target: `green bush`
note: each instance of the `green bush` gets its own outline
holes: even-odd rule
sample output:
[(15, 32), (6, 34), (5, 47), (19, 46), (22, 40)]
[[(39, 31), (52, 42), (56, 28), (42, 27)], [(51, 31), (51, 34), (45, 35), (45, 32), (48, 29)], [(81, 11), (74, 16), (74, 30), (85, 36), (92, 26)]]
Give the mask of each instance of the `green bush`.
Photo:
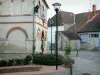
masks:
[(5, 60), (0, 60), (0, 67), (3, 67), (7, 66), (7, 61)]
[(15, 60), (16, 64), (14, 65), (22, 65), (23, 64), (23, 60), (21, 59), (17, 59)]
[[(54, 54), (35, 54), (33, 59), (33, 63), (43, 65), (56, 65), (56, 55)], [(59, 55), (58, 56), (58, 65), (61, 65), (63, 62), (63, 56)]]
[(14, 62), (13, 58), (12, 60), (9, 60), (8, 62), (8, 66), (13, 66)]
[(24, 65), (28, 65), (31, 61), (32, 60), (32, 56), (30, 55), (29, 55), (25, 57), (24, 61)]
[(64, 64), (74, 64), (75, 63), (74, 59), (68, 58), (70, 59), (64, 58)]
[(70, 55), (71, 53), (72, 48), (70, 44), (67, 45), (67, 43), (64, 49), (65, 53), (65, 57)]

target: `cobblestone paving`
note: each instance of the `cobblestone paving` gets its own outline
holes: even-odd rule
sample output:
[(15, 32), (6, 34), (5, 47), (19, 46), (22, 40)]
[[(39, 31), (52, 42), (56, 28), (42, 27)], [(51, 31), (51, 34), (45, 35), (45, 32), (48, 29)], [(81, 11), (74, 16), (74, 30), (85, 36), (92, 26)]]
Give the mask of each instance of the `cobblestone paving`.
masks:
[[(84, 73), (89, 73), (93, 75), (100, 75), (100, 52), (79, 52), (79, 56), (77, 57), (73, 57), (75, 60), (75, 64), (74, 65), (75, 69)], [(73, 55), (75, 55), (75, 52), (73, 52)]]

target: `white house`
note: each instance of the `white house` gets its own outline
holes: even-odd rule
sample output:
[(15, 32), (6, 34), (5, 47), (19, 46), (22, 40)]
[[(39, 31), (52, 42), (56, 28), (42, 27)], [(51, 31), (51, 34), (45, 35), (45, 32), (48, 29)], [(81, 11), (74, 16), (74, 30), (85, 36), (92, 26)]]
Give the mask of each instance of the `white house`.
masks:
[(83, 27), (85, 28), (82, 28), (79, 32), (80, 36), (82, 36), (84, 34), (87, 38), (88, 39), (84, 41), (87, 41), (87, 49), (91, 50), (92, 49), (100, 46), (100, 25), (99, 27), (100, 23), (100, 13), (98, 13), (93, 17), (92, 18), (92, 19), (86, 23), (87, 24)]
[[(73, 24), (74, 26), (75, 20), (75, 15), (72, 13), (71, 12), (59, 11), (58, 16), (58, 31), (64, 31), (71, 27)], [(55, 38), (56, 26), (56, 15), (55, 15), (50, 19), (48, 21), (48, 41), (50, 46), (51, 40), (51, 26), (50, 21), (52, 21), (53, 22), (52, 27), (52, 41), (53, 45), (55, 42)]]
[(75, 15), (75, 20), (76, 24), (69, 28), (68, 31), (70, 31), (77, 32), (80, 36), (81, 39), (80, 46), (81, 49), (91, 50), (100, 46), (100, 26), (99, 28), (100, 22), (100, 10), (96, 10), (96, 6), (97, 5), (93, 4), (93, 9), (92, 7), (93, 11), (89, 12), (91, 11), (87, 12), (81, 13)]
[[(46, 23), (47, 17), (47, 9), (49, 8), (48, 5), (45, 0), (0, 0), (0, 45), (5, 47), (1, 51), (1, 47), (0, 49), (0, 53), (21, 53), (19, 54), (28, 53), (32, 53), (33, 51), (33, 41), (35, 47), (34, 47), (36, 52), (40, 52), (45, 51), (46, 53), (47, 47), (47, 33), (48, 27)], [(38, 12), (37, 10), (33, 10), (34, 8), (38, 8)], [(34, 16), (34, 11), (38, 13), (35, 15)], [(2, 44), (2, 38), (4, 42)], [(6, 50), (5, 48), (6, 46)]]
[(67, 45), (69, 45), (70, 44), (72, 48), (72, 50), (77, 50), (78, 49), (79, 51), (80, 47), (80, 38), (78, 34), (74, 32), (63, 31), (59, 31), (58, 34), (58, 41), (59, 39), (58, 44), (58, 48), (59, 50), (63, 50), (66, 46)]

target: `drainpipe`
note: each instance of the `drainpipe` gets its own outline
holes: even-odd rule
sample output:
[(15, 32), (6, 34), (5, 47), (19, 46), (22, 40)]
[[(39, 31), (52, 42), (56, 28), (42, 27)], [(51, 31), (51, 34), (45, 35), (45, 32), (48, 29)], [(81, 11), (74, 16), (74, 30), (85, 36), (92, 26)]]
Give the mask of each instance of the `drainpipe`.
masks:
[(35, 5), (35, 0), (33, 0), (33, 40), (32, 38), (33, 42), (32, 51), (32, 55), (34, 55), (35, 49), (35, 15), (34, 11)]

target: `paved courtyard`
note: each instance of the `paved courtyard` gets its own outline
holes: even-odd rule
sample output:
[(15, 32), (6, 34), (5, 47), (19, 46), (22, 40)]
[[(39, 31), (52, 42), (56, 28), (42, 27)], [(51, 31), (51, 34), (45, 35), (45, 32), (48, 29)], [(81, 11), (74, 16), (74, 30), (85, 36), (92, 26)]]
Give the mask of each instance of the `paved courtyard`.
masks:
[[(74, 69), (80, 72), (81, 73), (89, 73), (93, 75), (100, 75), (100, 52), (94, 51), (81, 51), (79, 52), (78, 57), (76, 57), (76, 53), (78, 52), (74, 51), (73, 51), (71, 55), (72, 55), (73, 59), (75, 59)], [(58, 53), (62, 54), (65, 52), (60, 52)]]
[[(78, 57), (76, 55), (77, 52), (76, 51), (72, 51), (72, 54), (71, 55), (74, 60), (75, 60), (75, 64), (72, 66), (74, 66), (73, 71), (73, 75), (76, 75), (82, 73), (89, 73), (93, 75), (100, 75), (100, 52), (94, 51), (80, 51)], [(60, 75), (64, 75), (68, 74), (68, 70), (69, 72), (68, 68), (67, 70), (63, 70), (57, 73), (55, 72), (56, 73), (51, 73), (39, 74), (42, 75), (57, 75), (55, 74)], [(63, 51), (59, 51), (60, 54), (63, 55), (64, 55), (64, 52)]]
[[(75, 69), (79, 70), (78, 71), (91, 73), (93, 75), (100, 75), (100, 52), (79, 52), (79, 57), (74, 57), (75, 61), (75, 66), (74, 64)], [(75, 55), (75, 52), (73, 52), (73, 55)]]

